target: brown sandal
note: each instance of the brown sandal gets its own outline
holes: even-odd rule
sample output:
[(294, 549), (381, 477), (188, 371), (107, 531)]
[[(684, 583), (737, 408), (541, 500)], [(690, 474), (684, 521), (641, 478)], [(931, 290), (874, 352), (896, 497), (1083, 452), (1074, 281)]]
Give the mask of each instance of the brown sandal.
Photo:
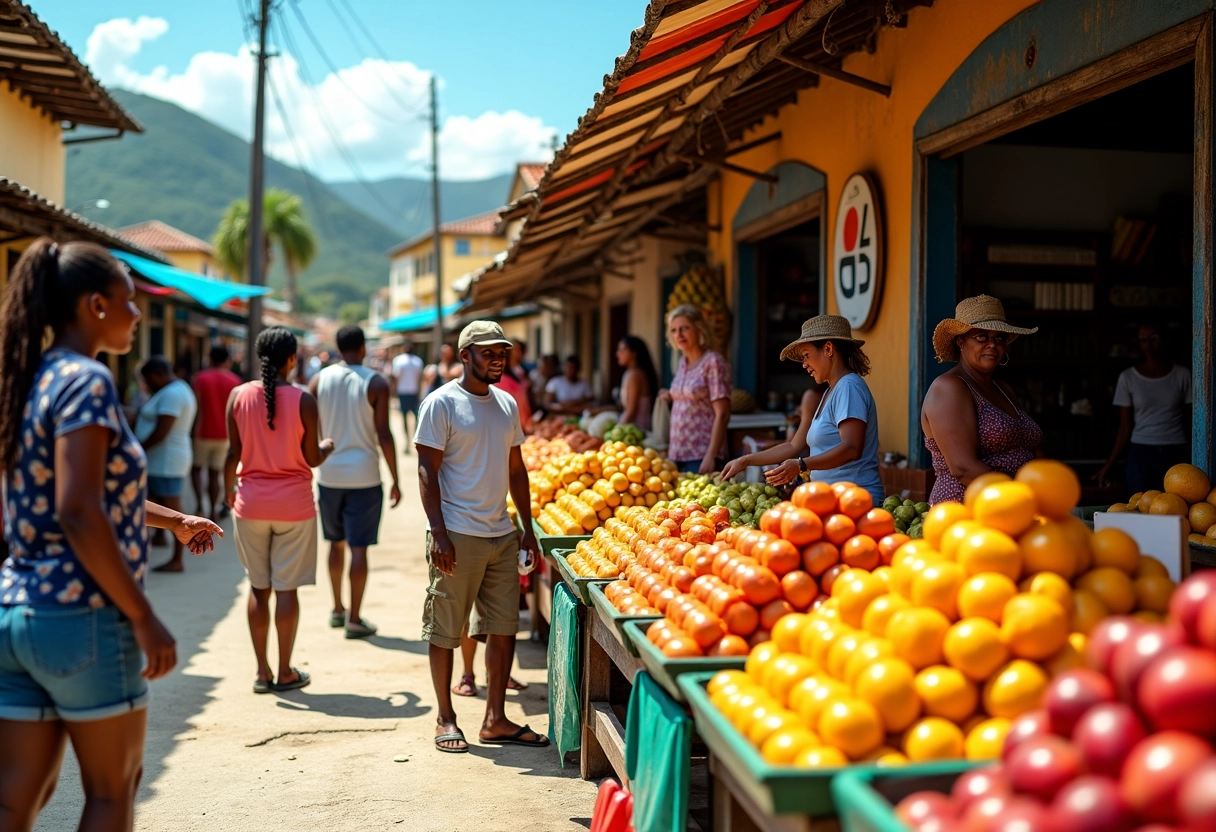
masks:
[(474, 675), (470, 674), (464, 674), (457, 685), (453, 686), (451, 690), (453, 694), (466, 697), (476, 697), (478, 693)]

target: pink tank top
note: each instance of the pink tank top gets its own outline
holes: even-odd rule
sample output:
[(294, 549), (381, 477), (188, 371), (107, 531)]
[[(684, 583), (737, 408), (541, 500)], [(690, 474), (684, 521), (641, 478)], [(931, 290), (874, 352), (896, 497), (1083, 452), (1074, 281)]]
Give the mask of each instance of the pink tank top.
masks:
[(274, 429), (268, 427), (263, 385), (259, 382), (249, 382), (237, 388), (233, 408), (233, 416), (239, 432), (242, 450), (238, 473), (239, 483), (233, 512), (244, 519), (294, 522), (312, 519), (316, 514), (312, 488), (313, 473), (302, 453), (303, 426), (300, 414), (300, 402), (303, 391), (290, 385), (276, 386)]

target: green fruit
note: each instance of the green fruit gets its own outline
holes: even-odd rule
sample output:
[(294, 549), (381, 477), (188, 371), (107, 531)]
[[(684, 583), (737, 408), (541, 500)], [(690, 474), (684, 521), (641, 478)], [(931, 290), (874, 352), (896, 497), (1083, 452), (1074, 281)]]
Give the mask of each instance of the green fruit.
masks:
[(740, 515), (738, 519), (741, 525), (752, 525), (754, 521), (753, 520), (753, 515), (750, 513), (745, 513)]
[(751, 495), (745, 495), (739, 499), (740, 504), (743, 510), (750, 512), (756, 508), (757, 502), (755, 498)]
[(915, 510), (910, 506), (905, 505), (897, 508), (891, 512), (896, 519), (904, 521), (906, 523), (912, 523), (917, 517)]
[(889, 496), (882, 502), (882, 508), (887, 511), (890, 512), (903, 505), (901, 498), (897, 496)]
[(917, 513), (921, 515), (927, 514), (930, 510), (930, 505), (926, 502), (917, 502), (914, 507)]
[(911, 507), (915, 507), (915, 504), (911, 499), (907, 499), (902, 502), (903, 506)]
[(896, 518), (894, 521), (894, 525), (897, 531), (901, 533), (906, 533), (908, 529), (908, 524), (903, 520)]
[(919, 523), (914, 523), (908, 527), (907, 533), (910, 538), (915, 539), (919, 539), (923, 538), (923, 526)]
[(763, 489), (766, 496), (775, 498), (779, 497), (779, 492), (775, 487), (770, 485), (765, 485)]

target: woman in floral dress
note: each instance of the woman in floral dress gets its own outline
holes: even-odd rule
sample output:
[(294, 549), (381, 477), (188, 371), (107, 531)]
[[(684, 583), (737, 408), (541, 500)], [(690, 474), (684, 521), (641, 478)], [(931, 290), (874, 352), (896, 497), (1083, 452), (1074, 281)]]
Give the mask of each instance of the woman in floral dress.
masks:
[(732, 371), (725, 358), (710, 348), (709, 327), (700, 311), (689, 303), (675, 308), (667, 315), (668, 335), (671, 346), (680, 351), (681, 357), (670, 390), (660, 391), (660, 397), (672, 403), (668, 457), (676, 462), (681, 472), (705, 474), (722, 469), (727, 456), (727, 429), (730, 417), (730, 398), (732, 390)]

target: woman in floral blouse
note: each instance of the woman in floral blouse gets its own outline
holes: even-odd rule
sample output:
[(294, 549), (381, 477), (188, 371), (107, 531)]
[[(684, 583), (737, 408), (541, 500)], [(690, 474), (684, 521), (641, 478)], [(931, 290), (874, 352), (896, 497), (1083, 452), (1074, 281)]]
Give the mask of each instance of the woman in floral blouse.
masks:
[[(12, 828), (29, 829), (54, 788), (68, 738), (79, 760), (86, 797), (80, 828), (130, 830), (142, 763), (149, 681), (167, 674), (176, 663), (174, 639), (155, 615), (141, 588), (147, 564), (147, 526), (169, 529), (196, 554), (211, 548), (211, 535), (221, 533), (215, 524), (146, 502), (147, 458), (123, 417), (113, 378), (96, 355), (129, 353), (139, 317), (132, 280), (104, 248), (88, 243), (57, 244), (45, 237), (30, 245), (15, 266), (0, 309), (0, 463), (5, 475), (5, 538), (10, 554), (0, 567), (0, 807)], [(47, 352), (40, 351), (48, 326), (54, 338)]]
[(721, 355), (709, 348), (710, 338), (709, 327), (701, 312), (691, 304), (677, 306), (667, 316), (669, 343), (682, 354), (670, 390), (660, 391), (660, 397), (672, 403), (668, 457), (676, 462), (681, 472), (694, 473), (710, 473), (721, 468), (727, 456), (727, 428), (730, 416), (730, 398), (732, 390), (732, 374), (730, 366)]

